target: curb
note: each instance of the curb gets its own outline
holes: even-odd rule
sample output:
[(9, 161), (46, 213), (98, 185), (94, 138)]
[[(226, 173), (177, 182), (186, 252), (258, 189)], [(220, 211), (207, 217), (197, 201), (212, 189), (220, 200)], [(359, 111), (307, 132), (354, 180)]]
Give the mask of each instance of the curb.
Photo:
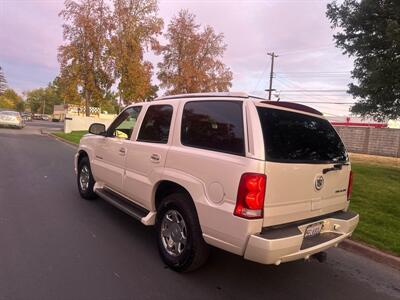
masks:
[(60, 137), (59, 137), (52, 133), (46, 132), (42, 132), (42, 134), (46, 134), (46, 135), (51, 137), (59, 141), (67, 144), (74, 147), (74, 148), (78, 148), (78, 145), (74, 143)]
[(400, 271), (400, 257), (395, 256), (385, 252), (383, 252), (365, 244), (351, 240), (347, 239), (340, 243), (339, 247), (345, 250), (368, 258), (375, 261), (391, 267), (395, 269)]

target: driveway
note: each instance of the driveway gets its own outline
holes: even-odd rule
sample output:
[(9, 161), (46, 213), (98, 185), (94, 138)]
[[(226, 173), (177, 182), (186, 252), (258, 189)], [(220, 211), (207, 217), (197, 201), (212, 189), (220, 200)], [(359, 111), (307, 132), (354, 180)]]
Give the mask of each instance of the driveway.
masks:
[(244, 260), (240, 257), (213, 248), (208, 265), (196, 272), (185, 274), (177, 274), (165, 267), (159, 258), (156, 246), (155, 231), (150, 227), (146, 227), (103, 201), (86, 201), (81, 199), (77, 191), (73, 166), (74, 147), (40, 134), (34, 125), (19, 131), (0, 128), (0, 299), (150, 299), (351, 299), (400, 299), (400, 273), (395, 270), (340, 249), (328, 250), (328, 261), (322, 264), (315, 261), (307, 262), (301, 261), (274, 266), (264, 266)]

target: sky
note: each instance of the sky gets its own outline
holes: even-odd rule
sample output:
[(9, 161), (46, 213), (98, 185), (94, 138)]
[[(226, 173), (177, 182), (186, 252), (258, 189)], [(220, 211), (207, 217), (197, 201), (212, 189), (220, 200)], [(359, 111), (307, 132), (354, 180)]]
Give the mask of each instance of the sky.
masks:
[[(276, 91), (271, 98), (290, 101), (300, 101), (325, 113), (336, 116), (348, 115), (349, 103), (355, 102), (345, 91), (351, 81), (350, 72), (353, 66), (352, 59), (342, 54), (342, 50), (335, 47), (333, 37), (334, 31), (325, 15), (328, 0), (195, 0), (159, 0), (159, 14), (167, 25), (173, 16), (181, 9), (187, 9), (196, 15), (197, 22), (203, 25), (211, 25), (218, 33), (223, 32), (227, 49), (222, 60), (233, 72), (232, 91), (241, 91), (256, 95), (265, 96), (269, 84), (270, 58), (266, 53), (274, 52), (279, 56), (275, 60), (273, 87)], [(57, 15), (63, 7), (63, 0), (0, 0), (0, 62), (10, 87), (21, 93), (28, 90), (46, 86), (59, 73), (59, 65), (57, 59), (57, 49), (63, 43), (62, 30), (62, 19)], [(150, 53), (146, 56), (156, 65), (160, 58)]]

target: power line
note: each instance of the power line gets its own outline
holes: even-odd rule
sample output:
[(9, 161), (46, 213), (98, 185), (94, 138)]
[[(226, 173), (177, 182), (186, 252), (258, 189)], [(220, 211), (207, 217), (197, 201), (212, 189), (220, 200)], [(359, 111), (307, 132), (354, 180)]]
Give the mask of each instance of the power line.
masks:
[(262, 72), (260, 77), (259, 78), (255, 88), (254, 89), (254, 90), (258, 90), (257, 89), (261, 81), (264, 77), (267, 71), (268, 67), (267, 65)]
[[(275, 79), (286, 87), (289, 88), (289, 89), (295, 87), (293, 88), (298, 88), (299, 86), (293, 82), (288, 79), (281, 78), (283, 79), (277, 78)], [(304, 93), (300, 93), (306, 96), (306, 97), (308, 96)], [(290, 81), (288, 83), (282, 80)], [(281, 94), (281, 91), (280, 92)]]
[(286, 92), (290, 93), (305, 92), (309, 93), (313, 93), (318, 92), (316, 93), (335, 92), (347, 92), (347, 90), (342, 90), (336, 89), (338, 90), (332, 89), (325, 89), (327, 90), (321, 89), (313, 89), (315, 90), (309, 89), (311, 90), (303, 89), (300, 89), (296, 90), (281, 90), (281, 92), (286, 93)]
[[(282, 98), (289, 99), (298, 100), (299, 97), (305, 98), (305, 100), (309, 99), (315, 101), (315, 98), (323, 98), (327, 100), (334, 101), (341, 100), (344, 98), (348, 98), (352, 96), (348, 94), (344, 94), (341, 92), (332, 93), (332, 92), (328, 93), (324, 92), (320, 93), (315, 92), (315, 93), (300, 92), (286, 93), (279, 91), (281, 93), (279, 94)], [(276, 79), (279, 83), (283, 84), (283, 87), (289, 89), (301, 89), (303, 88), (296, 83), (286, 78), (276, 78)], [(296, 97), (294, 98), (291, 97)]]
[(275, 73), (276, 75), (276, 77), (283, 78), (316, 78), (320, 79), (325, 78), (331, 79), (330, 78), (340, 79), (344, 79), (348, 80), (351, 79), (351, 75), (349, 74), (281, 74)]
[(287, 74), (306, 74), (310, 73), (315, 74), (313, 73), (322, 74), (346, 74), (352, 72), (350, 71), (283, 71), (281, 72), (277, 72), (278, 74), (282, 73)]
[(306, 53), (311, 51), (315, 51), (327, 49), (335, 49), (334, 45), (330, 44), (326, 46), (325, 46), (310, 48), (306, 49), (302, 49), (291, 51), (281, 53), (282, 56), (292, 55), (297, 54)]

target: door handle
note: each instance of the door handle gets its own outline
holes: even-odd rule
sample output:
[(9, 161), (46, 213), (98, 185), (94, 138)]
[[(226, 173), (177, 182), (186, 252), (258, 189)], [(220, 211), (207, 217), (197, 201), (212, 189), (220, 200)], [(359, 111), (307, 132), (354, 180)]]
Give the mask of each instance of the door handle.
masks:
[(122, 156), (126, 154), (126, 148), (120, 148), (119, 151), (120, 155), (122, 155)]
[(159, 154), (153, 154), (150, 156), (150, 160), (155, 163), (158, 163), (159, 162), (161, 157), (160, 156)]

